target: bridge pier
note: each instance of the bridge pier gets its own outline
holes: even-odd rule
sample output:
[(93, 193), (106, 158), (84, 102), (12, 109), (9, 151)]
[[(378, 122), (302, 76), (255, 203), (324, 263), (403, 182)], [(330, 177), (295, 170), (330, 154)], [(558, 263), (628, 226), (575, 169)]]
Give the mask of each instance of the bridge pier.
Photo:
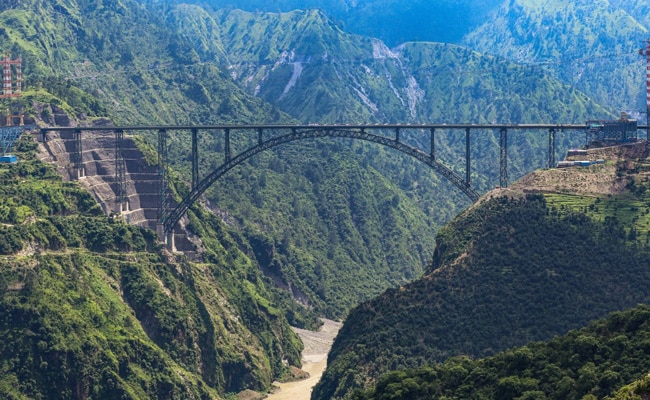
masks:
[(502, 128), (500, 131), (500, 187), (504, 188), (508, 186), (508, 156), (507, 152), (508, 138), (508, 132), (506, 128)]
[(471, 150), (471, 141), (470, 128), (466, 128), (466, 152), (465, 156), (466, 160), (466, 177), (465, 182), (468, 187), (471, 186), (471, 154), (470, 156)]
[(555, 134), (556, 132), (554, 128), (550, 128), (549, 131), (549, 137), (548, 158), (548, 168), (554, 168), (556, 165), (555, 144)]
[(435, 132), (436, 128), (432, 128), (434, 127), (430, 128), (430, 155), (433, 161), (436, 157), (435, 148)]
[(191, 129), (192, 151), (192, 189), (196, 188), (200, 179), (199, 175), (198, 158), (198, 129), (196, 128)]
[(165, 232), (164, 225), (165, 224), (159, 223), (156, 226), (156, 232), (159, 239), (165, 245), (168, 250), (172, 252), (176, 252), (174, 233), (173, 230), (170, 232)]
[(230, 161), (231, 157), (230, 133), (230, 128), (226, 128), (225, 130), (224, 128), (225, 136), (225, 155), (224, 153), (225, 158), (225, 162), (226, 162)]
[(163, 129), (158, 130), (158, 182), (159, 186), (158, 201), (158, 221), (162, 221), (163, 216), (166, 214), (167, 210), (166, 203), (167, 205), (167, 196), (168, 192), (167, 187), (167, 161), (168, 157), (167, 150), (167, 131)]
[(119, 129), (115, 131), (115, 173), (116, 189), (115, 187), (116, 203), (118, 206), (118, 212), (121, 213), (129, 210), (129, 203), (126, 188), (126, 163), (124, 157), (124, 130)]
[(73, 166), (77, 180), (86, 176), (83, 160), (82, 134), (81, 129), (75, 129), (73, 132)]

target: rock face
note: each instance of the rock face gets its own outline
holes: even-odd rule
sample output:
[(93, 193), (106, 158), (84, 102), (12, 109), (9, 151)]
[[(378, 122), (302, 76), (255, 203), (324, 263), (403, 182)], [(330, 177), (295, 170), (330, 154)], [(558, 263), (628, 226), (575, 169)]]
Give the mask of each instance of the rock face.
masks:
[[(78, 168), (75, 161), (75, 138), (73, 132), (48, 132), (45, 142), (39, 135), (40, 145), (40, 160), (55, 164), (60, 175), (66, 180), (76, 180), (93, 195), (107, 215), (118, 215), (131, 224), (154, 230), (157, 228), (160, 185), (158, 167), (147, 162), (143, 153), (132, 139), (125, 135), (122, 145), (122, 152), (125, 164), (125, 188), (127, 201), (124, 205), (117, 201), (118, 183), (116, 172), (116, 139), (114, 131), (103, 131), (81, 132), (82, 169)], [(175, 250), (193, 254), (196, 249), (188, 239), (184, 229), (178, 228), (174, 234)]]

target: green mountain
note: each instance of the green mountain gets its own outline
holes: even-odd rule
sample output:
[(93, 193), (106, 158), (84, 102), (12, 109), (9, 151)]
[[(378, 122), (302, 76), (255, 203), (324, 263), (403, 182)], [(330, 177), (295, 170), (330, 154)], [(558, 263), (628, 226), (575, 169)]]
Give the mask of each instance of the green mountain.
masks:
[(470, 1), (411, 2), (406, 5), (397, 1), (383, 0), (347, 2), (312, 2), (308, 4), (288, 1), (265, 2), (240, 0), (236, 1), (222, 0), (205, 4), (206, 8), (231, 10), (236, 7), (251, 12), (286, 12), (297, 9), (320, 9), (334, 21), (339, 21), (337, 27), (346, 31), (381, 39), (391, 47), (412, 41), (460, 43), (480, 52), (500, 56), (516, 62), (539, 65), (565, 82), (588, 94), (596, 101), (607, 106), (616, 113), (622, 110), (637, 112), (645, 110), (645, 97), (643, 68), (639, 66), (638, 49), (644, 47), (648, 29), (647, 6), (643, 1), (606, 0), (593, 2), (572, 1), (568, 2), (546, 2), (525, 0), (480, 2)]
[[(329, 317), (341, 317), (351, 307), (391, 286), (402, 283), (420, 275), (430, 253), (422, 244), (422, 238), (433, 237), (436, 228), (453, 215), (454, 210), (435, 210), (435, 218), (428, 218), (424, 212), (433, 213), (433, 206), (415, 207), (417, 192), (406, 196), (397, 183), (414, 184), (400, 176), (417, 170), (430, 171), (422, 166), (398, 163), (403, 170), (396, 181), (389, 181), (372, 168), (365, 167), (373, 152), (362, 158), (339, 141), (324, 141), (312, 144), (294, 144), (260, 156), (233, 172), (209, 191), (207, 199), (223, 215), (231, 216), (251, 244), (252, 253), (270, 276), (306, 305)], [(22, 106), (31, 117), (53, 123), (56, 119), (33, 108), (33, 101), (59, 101), (49, 96), (54, 92), (72, 106), (66, 111), (73, 117), (95, 116), (108, 116), (116, 123), (152, 123), (286, 122), (292, 119), (271, 105), (244, 93), (231, 80), (228, 72), (219, 65), (225, 55), (216, 42), (209, 41), (209, 49), (202, 49), (191, 36), (168, 24), (182, 11), (158, 3), (108, 2), (99, 6), (92, 2), (36, 2), (2, 7), (3, 42), (14, 43), (14, 53), (23, 55), (26, 81)], [(173, 132), (170, 142), (169, 154), (179, 175), (189, 176), (189, 141)], [(201, 173), (205, 176), (222, 156), (222, 145), (213, 135), (202, 135)], [(38, 42), (33, 40), (34, 35), (55, 40)], [(153, 143), (155, 132), (149, 132), (143, 137)], [(398, 267), (391, 266), (397, 259), (407, 261)], [(200, 25), (200, 18), (188, 18), (193, 24)], [(201, 29), (211, 29), (207, 20)]]
[(64, 182), (51, 167), (35, 159), (35, 143), (24, 139), (17, 148), (21, 163), (0, 166), (1, 191), (0, 204), (0, 329), (0, 398), (122, 398), (137, 399), (160, 398), (210, 398), (247, 389), (265, 390), (276, 380), (289, 373), (287, 365), (299, 365), (302, 345), (289, 326), (258, 266), (248, 257), (238, 241), (239, 232), (232, 232), (220, 221), (204, 212), (200, 222), (208, 249), (214, 256), (207, 262), (198, 263), (164, 252), (151, 231), (131, 226), (120, 220), (105, 216), (90, 195), (76, 183)]
[[(392, 50), (379, 40), (349, 34), (342, 31), (321, 12), (315, 10), (276, 14), (221, 10), (213, 14), (197, 7), (178, 7), (173, 23), (190, 38), (196, 38), (201, 43), (215, 43), (215, 48), (210, 52), (226, 51), (229, 70), (236, 82), (248, 92), (264, 99), (305, 123), (314, 122), (324, 123), (377, 122), (404, 123), (410, 122), (525, 123), (560, 121), (568, 123), (583, 122), (585, 115), (603, 116), (607, 112), (574, 90), (547, 76), (538, 68), (527, 68), (493, 57), (485, 56), (463, 47), (438, 43), (406, 43)], [(209, 20), (212, 14), (212, 23), (191, 24), (195, 19)]]
[(438, 362), (454, 356), (482, 357), (535, 340), (543, 340), (582, 326), (615, 310), (623, 310), (648, 301), (646, 286), (650, 281), (648, 237), (647, 152), (646, 143), (633, 146), (593, 151), (589, 157), (608, 159), (607, 164), (576, 170), (553, 169), (534, 173), (507, 189), (499, 190), (460, 216), (438, 233), (433, 263), (423, 278), (408, 285), (389, 290), (381, 296), (352, 310), (339, 334), (329, 355), (327, 370), (313, 394), (314, 399), (347, 398), (353, 389), (365, 387), (384, 372)]
[[(491, 56), (486, 56), (460, 46), (436, 43), (407, 43), (392, 50), (380, 41), (343, 32), (319, 11), (297, 11), (283, 14), (242, 12), (238, 10), (211, 12), (197, 6), (181, 6), (174, 11), (172, 21), (184, 35), (197, 43), (215, 45), (201, 50), (206, 53), (226, 52), (226, 65), (235, 81), (250, 94), (260, 97), (305, 123), (361, 123), (365, 122), (416, 123), (545, 123), (549, 122), (582, 123), (588, 119), (611, 118), (611, 114), (580, 92), (548, 76), (538, 67), (526, 67)], [(510, 145), (511, 176), (518, 177), (531, 170), (545, 165), (545, 154), (538, 149), (546, 148), (546, 137), (531, 135), (523, 135), (514, 138)], [(483, 191), (493, 187), (498, 183), (498, 141), (493, 132), (482, 132), (476, 139), (481, 143), (473, 156), (477, 170), (491, 172), (476, 174), (474, 184)], [(453, 168), (463, 155), (453, 135), (441, 135), (437, 151)], [(387, 175), (401, 177), (399, 171), (405, 166), (385, 161), (387, 157), (376, 157), (370, 164)], [(425, 173), (415, 177), (426, 188), (420, 198), (437, 191), (438, 183), (427, 178)], [(561, 137), (559, 149), (577, 146), (582, 141)], [(435, 198), (426, 202), (436, 204)]]
[[(97, 396), (158, 397), (168, 386), (178, 398), (185, 389), (198, 397), (250, 389), (264, 390), (287, 370), (282, 360), (297, 365), (299, 346), (287, 323), (314, 327), (314, 314), (340, 318), (361, 301), (420, 276), (425, 262), (433, 256), (431, 242), (437, 228), (469, 203), (455, 190), (425, 167), (383, 151), (335, 139), (288, 145), (261, 155), (233, 171), (206, 193), (205, 203), (219, 218), (197, 206), (188, 213), (188, 230), (200, 239), (200, 263), (160, 255), (151, 234), (97, 215), (94, 205), (68, 206), (47, 184), (36, 182), (45, 191), (20, 192), (43, 177), (20, 168), (45, 171), (44, 165), (21, 163), (7, 171), (7, 194), (3, 220), (6, 287), (11, 289), (1, 327), (9, 339), (2, 353), (3, 387), (11, 396), (52, 397), (47, 387), (76, 391), (71, 397)], [(543, 75), (541, 69), (524, 67), (457, 46), (413, 42), (392, 50), (379, 41), (346, 34), (319, 11), (274, 14), (213, 11), (196, 6), (147, 1), (32, 0), (0, 4), (0, 41), (24, 60), (25, 92), (20, 102), (10, 103), (36, 121), (90, 124), (93, 117), (109, 117), (114, 123), (236, 123), (304, 121), (308, 122), (445, 121), (480, 122), (500, 118), (518, 122), (536, 122), (557, 119), (572, 123), (609, 114), (583, 94)], [(542, 162), (545, 153), (538, 150), (547, 138), (522, 135), (513, 140), (511, 149), (518, 175)], [(175, 190), (182, 194), (187, 188), (184, 177), (189, 176), (189, 140), (174, 132), (169, 140)], [(218, 135), (201, 134), (201, 173), (205, 175), (220, 163), (223, 147)], [(490, 133), (477, 139), (477, 169), (498, 171), (494, 134)], [(460, 166), (459, 137), (440, 143), (440, 156)], [(133, 337), (165, 361), (152, 366), (124, 336)], [(475, 179), (482, 191), (494, 186), (495, 175)], [(12, 312), (23, 303), (31, 312), (14, 323)], [(106, 349), (97, 359), (87, 358), (85, 348)], [(152, 144), (156, 132), (148, 132), (138, 142)], [(52, 322), (40, 319), (51, 311), (49, 305), (58, 312)], [(52, 198), (65, 205), (53, 210), (47, 204)], [(90, 386), (102, 370), (101, 386)], [(31, 276), (35, 285), (23, 283), (23, 276)], [(18, 184), (16, 177), (30, 180), (29, 185)], [(88, 365), (73, 377), (76, 365)], [(576, 142), (564, 137), (563, 148)], [(49, 373), (37, 374), (36, 363)], [(422, 141), (415, 135), (404, 140)]]
[(638, 54), (638, 49), (644, 48), (648, 34), (647, 3), (642, 1), (631, 2), (614, 0), (554, 2), (526, 0), (505, 1), (491, 18), (464, 38), (463, 43), (478, 51), (498, 55), (518, 62), (542, 65), (548, 71), (553, 73), (562, 80), (583, 91), (598, 102), (606, 105), (617, 111), (645, 111), (645, 79), (642, 59)]
[[(266, 12), (287, 12), (299, 9), (318, 9), (323, 11), (343, 29), (348, 32), (381, 39), (391, 47), (409, 41), (459, 42), (468, 31), (482, 23), (501, 0), (478, 1), (468, 0), (441, 0), (434, 2), (415, 0), (406, 3), (394, 0), (309, 0), (276, 0), (272, 2), (260, 0), (215, 0), (205, 1), (197, 0), (196, 2), (208, 7), (220, 9), (236, 8), (251, 12), (259, 11)], [(409, 23), (394, 23), (400, 21)]]
[[(418, 369), (394, 372), (382, 376), (374, 389), (368, 393), (354, 396), (359, 399), (400, 399), (409, 400), (443, 398), (450, 399), (485, 398), (512, 399), (594, 399), (598, 398), (619, 399), (642, 399), (648, 395), (647, 374), (650, 369), (650, 358), (647, 351), (650, 316), (650, 307), (639, 306), (630, 311), (614, 313), (606, 319), (593, 322), (586, 328), (574, 331), (546, 342), (537, 342), (483, 359), (455, 358), (438, 365), (423, 367)], [(637, 383), (618, 389), (634, 380), (639, 379)]]

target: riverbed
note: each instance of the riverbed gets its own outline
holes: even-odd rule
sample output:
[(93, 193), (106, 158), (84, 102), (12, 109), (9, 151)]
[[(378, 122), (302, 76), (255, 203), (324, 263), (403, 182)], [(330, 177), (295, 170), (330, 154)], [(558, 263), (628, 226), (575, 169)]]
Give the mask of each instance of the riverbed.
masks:
[(302, 370), (309, 373), (310, 377), (300, 381), (274, 384), (279, 388), (275, 393), (268, 395), (267, 400), (309, 400), (312, 389), (320, 379), (326, 367), (327, 359), (327, 355), (338, 332), (341, 327), (342, 323), (334, 321), (323, 319), (324, 325), (317, 332), (295, 328), (294, 329), (303, 341), (304, 347), (302, 354)]

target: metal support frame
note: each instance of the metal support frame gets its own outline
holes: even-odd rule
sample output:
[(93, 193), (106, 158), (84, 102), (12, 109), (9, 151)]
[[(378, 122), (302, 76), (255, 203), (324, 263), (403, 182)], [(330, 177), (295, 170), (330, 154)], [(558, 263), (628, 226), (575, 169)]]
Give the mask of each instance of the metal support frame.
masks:
[(15, 127), (9, 126), (0, 128), (0, 145), (2, 156), (5, 156), (12, 151), (15, 142), (19, 139), (21, 134), (25, 131), (30, 129), (34, 127), (32, 124), (28, 126), (21, 126)]
[(116, 189), (115, 187), (116, 203), (119, 208), (118, 212), (122, 212), (124, 210), (128, 210), (128, 198), (126, 188), (126, 163), (124, 157), (124, 130), (119, 129), (115, 131), (115, 175)]
[(199, 170), (199, 165), (198, 142), (198, 129), (194, 128), (191, 130), (192, 146), (192, 157), (191, 155), (192, 163), (192, 188), (195, 188), (197, 186), (200, 179)]
[(395, 131), (395, 142), (400, 142), (400, 128), (396, 128)]
[(377, 134), (368, 133), (365, 128), (347, 128), (327, 129), (307, 127), (303, 129), (292, 128), (290, 133), (269, 138), (260, 144), (252, 146), (224, 163), (201, 180), (198, 186), (185, 196), (181, 202), (172, 210), (164, 215), (160, 221), (164, 234), (168, 236), (187, 209), (218, 179), (230, 170), (252, 156), (276, 146), (302, 139), (328, 137), (358, 139), (380, 144), (393, 148), (418, 160), (430, 166), (450, 181), (467, 195), (470, 200), (477, 201), (480, 195), (472, 188), (469, 179), (471, 172), (469, 168), (471, 161), (469, 155), (470, 141), (469, 128), (467, 132), (467, 177), (464, 181), (459, 174), (437, 161), (433, 160), (430, 155), (422, 150), (395, 140), (395, 138)]
[(500, 187), (504, 188), (508, 186), (508, 153), (507, 149), (508, 145), (508, 132), (506, 128), (502, 128), (500, 131)]
[(261, 145), (263, 142), (263, 130), (262, 128), (258, 128), (258, 145)]
[(73, 132), (73, 166), (75, 173), (76, 171), (77, 178), (83, 177), (84, 175), (83, 157), (82, 136), (82, 131), (79, 129), (75, 129)]
[(224, 129), (225, 135), (225, 147), (224, 152), (225, 162), (226, 162), (230, 161), (231, 157), (231, 151), (230, 134), (230, 130), (231, 129), (228, 128)]
[(554, 128), (550, 128), (552, 129), (549, 129), (549, 137), (548, 158), (548, 168), (554, 168), (556, 165), (555, 144), (555, 137), (556, 131)]
[(471, 186), (471, 141), (470, 128), (466, 128), (466, 152), (465, 156), (466, 160), (466, 177), (465, 182), (468, 187)]
[(168, 201), (167, 197), (168, 191), (168, 168), (167, 164), (168, 160), (167, 143), (167, 131), (161, 128), (158, 132), (158, 175), (159, 185), (158, 208), (158, 222), (162, 221), (163, 217), (168, 212), (167, 207)]
[(435, 128), (430, 128), (430, 154), (432, 159), (435, 160), (436, 156), (435, 149)]

